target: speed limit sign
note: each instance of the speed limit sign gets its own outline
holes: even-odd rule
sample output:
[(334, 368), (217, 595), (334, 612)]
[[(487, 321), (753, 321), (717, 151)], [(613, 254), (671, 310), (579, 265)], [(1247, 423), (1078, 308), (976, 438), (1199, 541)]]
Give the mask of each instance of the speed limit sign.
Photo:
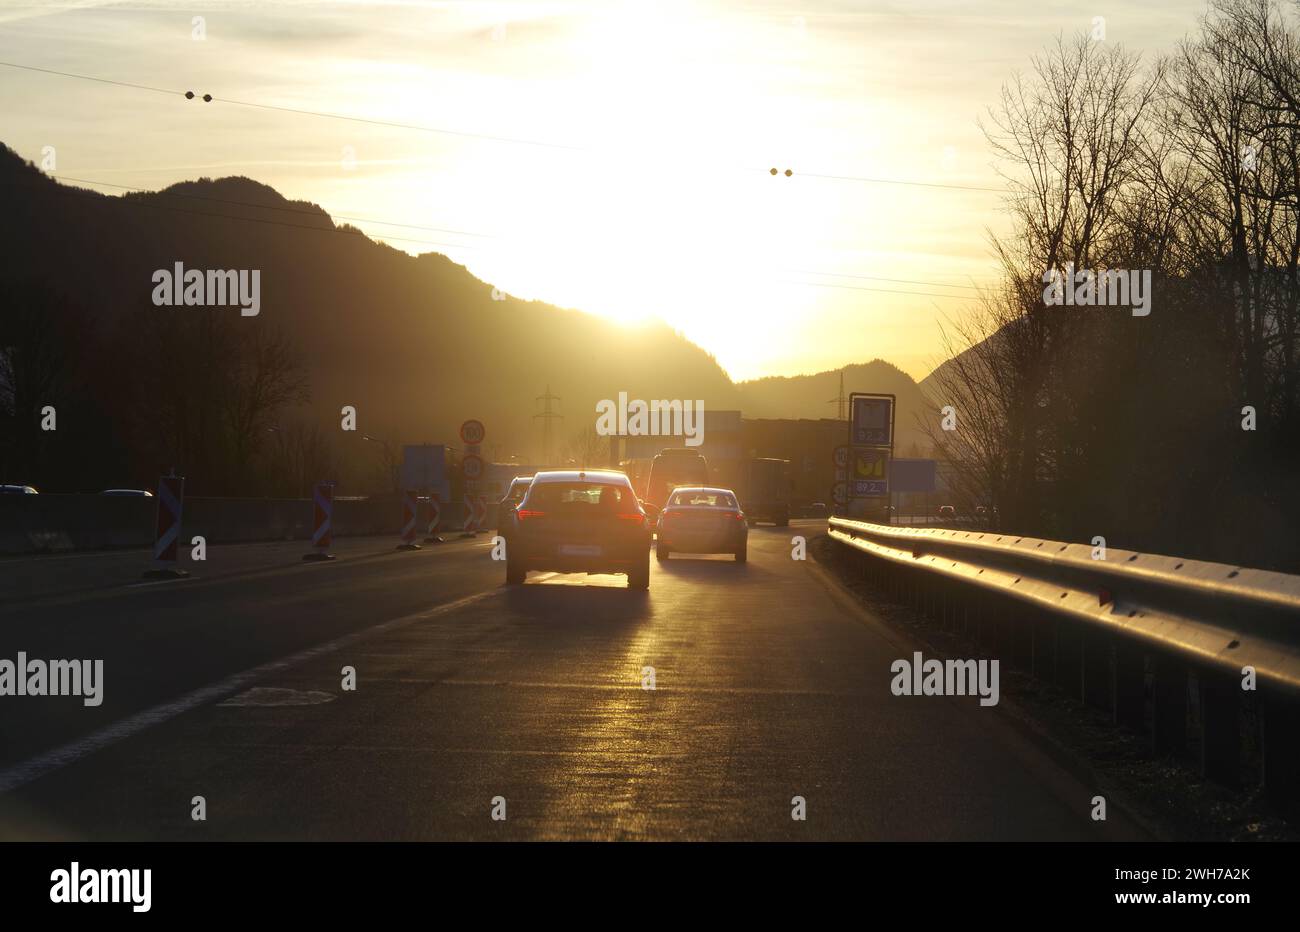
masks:
[(485, 436), (485, 427), (481, 421), (475, 419), (471, 419), (462, 423), (460, 430), (460, 437), (463, 442), (468, 445), (474, 445), (481, 444)]
[(482, 477), (484, 469), (484, 463), (480, 456), (472, 454), (468, 454), (463, 459), (463, 469), (464, 475), (467, 480), (474, 481)]

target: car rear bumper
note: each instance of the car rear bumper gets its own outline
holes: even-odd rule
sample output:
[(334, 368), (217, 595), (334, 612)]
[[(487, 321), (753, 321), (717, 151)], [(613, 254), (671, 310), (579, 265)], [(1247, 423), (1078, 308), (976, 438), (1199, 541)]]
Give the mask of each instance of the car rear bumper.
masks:
[(600, 554), (566, 554), (559, 551), (563, 544), (522, 540), (517, 537), (511, 541), (515, 557), (529, 570), (561, 572), (566, 573), (626, 573), (631, 569), (645, 564), (650, 544), (649, 535), (645, 533), (630, 541), (624, 540), (616, 544), (602, 543)]
[(658, 544), (670, 550), (688, 553), (709, 553), (732, 552), (746, 545), (747, 536), (743, 527), (734, 532), (722, 533), (665, 532), (661, 530), (658, 536)]

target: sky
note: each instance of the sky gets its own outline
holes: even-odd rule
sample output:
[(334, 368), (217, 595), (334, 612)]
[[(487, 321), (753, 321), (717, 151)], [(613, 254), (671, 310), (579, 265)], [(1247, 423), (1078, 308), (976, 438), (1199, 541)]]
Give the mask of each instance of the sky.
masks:
[(55, 149), (54, 177), (100, 182), (104, 193), (157, 188), (200, 176), (245, 175), (321, 207), (404, 252), (442, 252), (508, 294), (580, 309), (633, 325), (658, 317), (710, 352), (734, 379), (816, 372), (883, 357), (919, 380), (944, 358), (940, 326), (961, 317), (977, 288), (995, 277), (988, 237), (1003, 228), (1001, 181), (978, 122), (1006, 82), (1060, 33), (1088, 32), (1104, 16), (1106, 38), (1152, 58), (1195, 30), (1205, 0), (1054, 2), (1050, 0), (948, 0), (757, 2), (656, 0), (323, 2), (0, 0), (0, 61), (168, 90), (195, 90), (196, 99), (0, 66), (0, 140), (39, 165), (45, 146)]

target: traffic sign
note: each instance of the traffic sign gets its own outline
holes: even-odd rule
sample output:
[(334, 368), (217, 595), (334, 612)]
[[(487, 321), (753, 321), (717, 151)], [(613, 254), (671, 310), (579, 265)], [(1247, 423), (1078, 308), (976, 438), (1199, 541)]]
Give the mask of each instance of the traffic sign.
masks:
[(465, 478), (472, 482), (476, 481), (482, 477), (484, 472), (484, 464), (481, 457), (474, 454), (464, 456), (462, 463)]
[(847, 502), (848, 497), (847, 484), (841, 481), (834, 484), (832, 491), (832, 499), (834, 504), (839, 507), (843, 507)]
[(890, 453), (888, 449), (869, 447), (854, 447), (850, 486), (850, 492), (853, 498), (883, 496), (888, 494), (888, 478)]
[(867, 395), (853, 392), (850, 399), (851, 405), (850, 437), (852, 445), (893, 446), (894, 410), (894, 395)]
[(476, 445), (481, 444), (485, 437), (485, 427), (481, 421), (474, 419), (464, 421), (460, 428), (460, 437), (463, 443)]
[(842, 469), (847, 467), (849, 458), (849, 448), (846, 444), (835, 447), (833, 460), (834, 466), (838, 469)]

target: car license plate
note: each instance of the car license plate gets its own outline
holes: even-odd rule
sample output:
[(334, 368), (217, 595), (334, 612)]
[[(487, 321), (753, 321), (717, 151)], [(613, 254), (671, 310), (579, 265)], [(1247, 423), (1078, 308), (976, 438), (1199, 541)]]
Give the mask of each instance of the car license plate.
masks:
[(600, 556), (602, 553), (602, 548), (598, 545), (585, 545), (569, 544), (559, 546), (559, 554), (565, 556)]

